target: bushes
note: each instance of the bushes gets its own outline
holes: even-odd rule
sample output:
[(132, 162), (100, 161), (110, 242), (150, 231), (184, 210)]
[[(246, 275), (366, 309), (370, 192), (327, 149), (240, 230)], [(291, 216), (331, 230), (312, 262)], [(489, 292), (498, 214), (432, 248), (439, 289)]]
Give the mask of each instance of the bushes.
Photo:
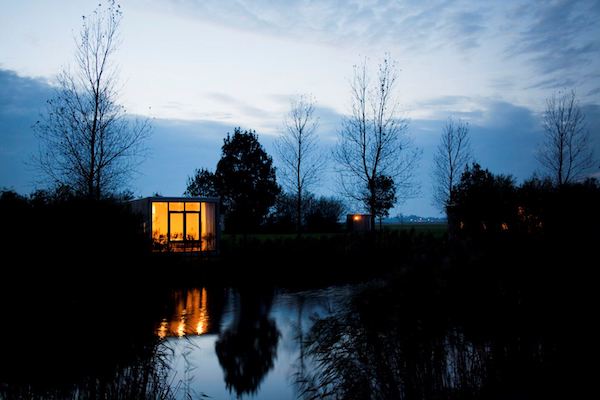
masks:
[(141, 224), (137, 217), (130, 212), (126, 204), (113, 199), (94, 201), (56, 193), (37, 192), (28, 199), (10, 191), (3, 191), (0, 195), (0, 217), (3, 221), (0, 236), (4, 257), (19, 260), (10, 268), (5, 268), (4, 272), (9, 275), (20, 274), (28, 280), (37, 280), (41, 282), (51, 277), (53, 282), (67, 280), (72, 281), (79, 278), (93, 282), (97, 279), (118, 280), (134, 270), (142, 262), (148, 248), (148, 244), (140, 229)]

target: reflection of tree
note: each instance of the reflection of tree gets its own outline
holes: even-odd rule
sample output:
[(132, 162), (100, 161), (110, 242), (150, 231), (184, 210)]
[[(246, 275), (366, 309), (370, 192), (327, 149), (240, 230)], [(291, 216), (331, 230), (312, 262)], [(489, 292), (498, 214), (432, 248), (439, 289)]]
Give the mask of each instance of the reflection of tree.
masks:
[(371, 293), (355, 302), (352, 306), (335, 314), (316, 320), (305, 340), (305, 359), (295, 376), (300, 398), (375, 399), (485, 398), (501, 389), (524, 385), (531, 372), (540, 372), (542, 360), (549, 355), (549, 348), (539, 339), (525, 331), (513, 330), (508, 337), (500, 335), (492, 328), (488, 335), (470, 337), (463, 328), (449, 327), (444, 317), (433, 317), (431, 310), (410, 310), (412, 306), (404, 307), (392, 295), (383, 299)]
[(220, 364), (224, 371), (225, 384), (229, 390), (234, 389), (238, 395), (246, 393), (255, 393), (269, 370), (273, 367), (276, 356), (277, 346), (280, 334), (275, 323), (269, 316), (273, 294), (253, 293), (249, 291), (241, 291), (240, 296), (240, 304), (232, 324), (221, 335), (215, 346)]

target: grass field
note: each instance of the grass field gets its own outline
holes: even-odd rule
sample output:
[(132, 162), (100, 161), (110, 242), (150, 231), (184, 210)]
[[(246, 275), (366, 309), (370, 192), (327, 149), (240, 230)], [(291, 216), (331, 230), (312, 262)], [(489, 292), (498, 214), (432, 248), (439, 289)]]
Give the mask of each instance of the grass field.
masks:
[[(383, 230), (413, 231), (418, 234), (423, 233), (429, 233), (436, 237), (442, 237), (447, 231), (447, 224), (434, 224), (412, 223), (405, 224), (383, 224)], [(271, 240), (292, 239), (296, 237), (296, 233), (257, 233), (248, 235), (248, 236), (262, 241)], [(327, 232), (317, 233), (304, 233), (301, 235), (305, 238), (315, 238), (332, 237), (345, 235), (347, 232), (344, 230), (336, 233)], [(234, 235), (225, 233), (221, 236), (223, 240), (232, 240), (241, 239), (243, 235)], [(378, 225), (376, 229), (380, 229)]]
[(405, 224), (387, 224), (383, 225), (383, 229), (394, 230), (413, 230), (417, 233), (430, 233), (435, 236), (440, 236), (444, 235), (447, 231), (447, 223), (436, 224), (410, 223)]

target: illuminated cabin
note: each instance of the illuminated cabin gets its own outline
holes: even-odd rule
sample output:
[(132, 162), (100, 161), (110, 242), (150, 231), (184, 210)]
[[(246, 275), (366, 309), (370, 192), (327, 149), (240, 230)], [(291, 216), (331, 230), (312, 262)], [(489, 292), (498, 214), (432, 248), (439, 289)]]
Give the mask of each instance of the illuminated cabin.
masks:
[(184, 197), (149, 197), (131, 201), (132, 211), (141, 215), (143, 219), (143, 228), (145, 233), (151, 236), (154, 251), (193, 252), (217, 252), (220, 238), (218, 200), (217, 198)]
[(355, 232), (367, 232), (371, 230), (371, 214), (347, 214), (346, 224), (348, 231)]

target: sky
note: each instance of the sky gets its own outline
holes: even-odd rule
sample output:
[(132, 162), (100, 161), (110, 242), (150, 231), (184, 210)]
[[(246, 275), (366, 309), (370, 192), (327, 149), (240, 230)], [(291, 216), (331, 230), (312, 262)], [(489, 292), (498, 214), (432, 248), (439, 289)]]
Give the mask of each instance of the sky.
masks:
[[(153, 126), (149, 155), (130, 184), (136, 195), (182, 195), (187, 177), (196, 168), (215, 168), (224, 136), (238, 126), (256, 130), (261, 142), (279, 165), (272, 142), (283, 131), (283, 121), (294, 95), (309, 94), (316, 99), (320, 143), (324, 154), (329, 154), (336, 140), (342, 118), (351, 110), (349, 83), (355, 65), (366, 59), (373, 69), (386, 53), (399, 65), (396, 96), (403, 116), (409, 119), (408, 133), (423, 153), (416, 175), (421, 190), (418, 196), (401, 202), (390, 214), (440, 215), (432, 204), (431, 173), (433, 156), (444, 122), (451, 116), (468, 121), (475, 160), (495, 173), (513, 174), (518, 183), (540, 170), (533, 155), (542, 138), (541, 118), (546, 99), (556, 91), (576, 89), (596, 154), (600, 157), (600, 3), (596, 1), (524, 1), (510, 0), (481, 2), (442, 0), (289, 1), (163, 0), (123, 0), (120, 47), (114, 57), (121, 83), (120, 100), (130, 114), (152, 118)], [(31, 127), (39, 118), (56, 82), (56, 75), (74, 62), (74, 40), (81, 25), (81, 16), (90, 14), (101, 0), (44, 0), (2, 1), (0, 11), (0, 186), (28, 193), (41, 184), (30, 160), (38, 146)], [(330, 161), (315, 192), (325, 195), (339, 195), (335, 182), (334, 161)]]

